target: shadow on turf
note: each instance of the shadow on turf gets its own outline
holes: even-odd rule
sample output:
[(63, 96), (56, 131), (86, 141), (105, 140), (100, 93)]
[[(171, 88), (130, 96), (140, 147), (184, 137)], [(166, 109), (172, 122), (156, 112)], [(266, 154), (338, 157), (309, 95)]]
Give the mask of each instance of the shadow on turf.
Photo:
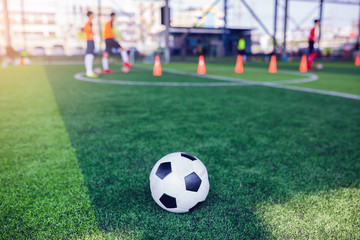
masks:
[[(73, 81), (71, 77), (74, 72), (66, 73), (60, 67), (47, 67), (49, 78), (65, 124), (77, 155), (100, 229), (106, 232), (114, 232), (125, 227), (129, 231), (121, 236), (133, 238), (157, 239), (161, 238), (212, 239), (262, 239), (271, 238), (271, 234), (256, 215), (256, 207), (259, 203), (268, 202), (281, 203), (300, 193), (308, 193), (335, 188), (339, 186), (359, 186), (359, 165), (355, 162), (360, 157), (357, 147), (360, 143), (356, 133), (359, 129), (360, 115), (358, 102), (344, 99), (258, 87), (234, 88), (159, 88), (95, 85)], [(198, 209), (188, 214), (173, 214), (162, 210), (151, 198), (148, 177), (153, 164), (164, 155), (175, 151), (184, 151), (198, 156), (207, 166), (211, 186), (208, 198)]]

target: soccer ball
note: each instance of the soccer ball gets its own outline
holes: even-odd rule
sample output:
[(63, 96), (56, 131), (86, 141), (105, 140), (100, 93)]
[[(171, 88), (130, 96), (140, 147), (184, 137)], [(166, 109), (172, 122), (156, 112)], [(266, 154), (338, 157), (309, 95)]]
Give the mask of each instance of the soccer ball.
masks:
[(122, 72), (124, 73), (128, 73), (130, 71), (129, 67), (125, 66), (124, 65), (121, 69)]
[(315, 66), (316, 69), (319, 70), (323, 69), (323, 65), (321, 63), (317, 63)]
[(190, 211), (206, 199), (209, 191), (209, 185), (208, 174), (205, 166), (197, 157), (181, 152), (175, 152), (167, 155), (160, 159), (154, 166), (150, 174), (150, 188), (153, 199), (159, 206), (168, 211), (176, 213), (184, 213)]
[(99, 67), (97, 67), (93, 69), (93, 72), (98, 75), (101, 75), (102, 73), (102, 69)]

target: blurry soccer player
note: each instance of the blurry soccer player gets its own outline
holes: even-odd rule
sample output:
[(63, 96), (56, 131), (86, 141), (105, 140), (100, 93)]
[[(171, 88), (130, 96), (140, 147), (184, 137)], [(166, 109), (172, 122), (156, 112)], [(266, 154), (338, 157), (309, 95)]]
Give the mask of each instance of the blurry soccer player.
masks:
[(92, 29), (92, 26), (93, 12), (89, 11), (87, 12), (88, 20), (84, 27), (84, 32), (86, 36), (87, 44), (86, 52), (84, 62), (85, 63), (86, 75), (88, 77), (95, 78), (99, 76), (93, 72), (94, 51), (95, 46), (94, 43), (94, 37)]
[(311, 69), (312, 69), (313, 62), (316, 56), (317, 56), (317, 52), (314, 47), (314, 45), (318, 38), (316, 33), (318, 28), (320, 24), (320, 20), (316, 19), (318, 20), (314, 20), (314, 25), (310, 32), (308, 40), (309, 47), (308, 49), (309, 53), (308, 60), (308, 68)]
[(237, 51), (238, 49), (238, 54), (242, 55), (243, 63), (246, 63), (246, 42), (244, 37), (240, 37), (239, 41), (238, 39)]
[(115, 13), (110, 13), (111, 20), (106, 23), (105, 25), (103, 37), (105, 41), (106, 46), (102, 59), (102, 64), (104, 72), (105, 73), (113, 73), (113, 72), (109, 67), (108, 58), (111, 51), (114, 48), (119, 50), (123, 61), (123, 65), (127, 67), (132, 67), (132, 66), (129, 62), (128, 56), (124, 48), (121, 47), (119, 43), (115, 40), (114, 36), (113, 27), (114, 21), (116, 17)]

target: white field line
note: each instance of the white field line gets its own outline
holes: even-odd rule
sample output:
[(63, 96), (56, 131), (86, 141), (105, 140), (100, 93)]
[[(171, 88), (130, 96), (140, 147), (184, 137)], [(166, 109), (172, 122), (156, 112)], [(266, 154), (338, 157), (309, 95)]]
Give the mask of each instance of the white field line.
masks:
[(195, 73), (187, 73), (175, 70), (169, 69), (163, 69), (164, 72), (174, 73), (175, 74), (188, 75), (192, 76), (209, 78), (218, 80), (233, 81), (238, 81), (244, 83), (248, 85), (257, 85), (278, 88), (292, 90), (304, 92), (314, 93), (324, 95), (334, 96), (352, 99), (360, 100), (360, 96), (358, 95), (342, 93), (331, 91), (321, 90), (301, 87), (281, 85), (284, 84), (290, 84), (303, 83), (308, 82), (315, 81), (319, 78), (316, 74), (308, 73), (301, 73), (290, 71), (279, 71), (277, 72), (286, 73), (307, 76), (307, 78), (291, 80), (278, 81), (270, 82), (263, 82), (249, 81), (249, 80), (218, 76), (205, 74), (206, 75), (199, 75)]
[[(29, 65), (83, 65), (84, 63), (84, 61), (77, 60), (73, 61), (61, 60), (50, 60), (48, 61), (34, 61)], [(98, 64), (100, 63), (100, 61), (97, 63), (98, 62), (94, 62), (94, 64)]]
[(246, 83), (238, 82), (222, 82), (202, 83), (180, 82), (152, 82), (138, 81), (116, 80), (109, 80), (94, 78), (88, 78), (84, 76), (84, 73), (76, 73), (74, 76), (75, 79), (83, 81), (99, 83), (113, 84), (128, 85), (132, 85), (153, 86), (199, 86), (197, 87), (206, 86), (238, 86), (247, 85)]
[[(260, 82), (254, 81), (238, 78), (227, 77), (214, 75), (207, 74), (203, 75), (200, 75), (196, 73), (189, 73), (176, 70), (172, 69), (162, 69), (163, 72), (166, 72), (180, 75), (193, 76), (198, 77), (207, 78), (224, 81), (239, 82), (254, 85), (259, 85), (256, 83), (262, 83)], [(316, 74), (308, 73), (302, 73), (291, 71), (278, 71), (278, 73), (294, 74), (295, 75), (306, 76), (306, 78), (296, 79), (291, 80), (275, 81), (274, 81), (270, 83), (288, 84), (292, 84), (303, 83), (308, 82), (315, 81), (319, 78)], [(136, 67), (139, 68), (148, 70), (152, 70), (152, 68), (146, 67)]]
[(316, 89), (306, 88), (293, 86), (279, 85), (276, 84), (272, 85), (263, 85), (266, 86), (277, 88), (292, 90), (304, 92), (313, 93), (324, 95), (335, 96), (339, 97), (352, 99), (356, 100), (360, 100), (360, 95), (349, 94), (336, 92), (332, 91), (320, 90)]
[[(171, 69), (163, 69), (163, 72), (166, 72), (181, 75), (198, 77), (203, 78), (207, 78), (217, 80), (225, 81), (227, 82), (204, 83), (200, 83), (168, 82), (138, 82), (122, 80), (114, 80), (94, 79), (85, 77), (83, 73), (78, 73), (74, 75), (75, 79), (83, 81), (101, 83), (113, 84), (132, 85), (141, 85), (168, 86), (232, 86), (255, 85), (292, 90), (296, 91), (312, 93), (324, 95), (333, 96), (351, 99), (360, 100), (360, 95), (349, 94), (323, 90), (292, 86), (282, 85), (285, 84), (291, 84), (308, 82), (317, 80), (318, 76), (314, 74), (310, 73), (301, 73), (301, 75), (307, 76), (307, 78), (298, 79), (292, 80), (276, 81), (272, 82), (263, 82), (251, 81), (243, 79), (226, 77), (204, 74), (206, 75), (199, 75), (195, 73), (189, 73)], [(151, 70), (153, 68), (144, 67), (136, 67), (144, 69)], [(286, 73), (290, 73), (295, 74), (294, 72), (290, 71), (280, 71)], [(296, 74), (300, 75), (297, 71)]]
[[(172, 73), (182, 75), (201, 77), (224, 81), (240, 81), (243, 83), (253, 84), (253, 81), (238, 78), (218, 77), (220, 76), (205, 74), (207, 75), (199, 75), (195, 73), (188, 73), (171, 69), (163, 69), (164, 72)], [(317, 80), (318, 76), (314, 74), (310, 73), (302, 73), (291, 71), (281, 70), (277, 73), (295, 74), (294, 75), (306, 76), (306, 78), (297, 79), (291, 80), (277, 81), (273, 81), (274, 83), (285, 84), (293, 84), (309, 82)], [(81, 61), (61, 61), (51, 60), (47, 62), (33, 62), (32, 65), (70, 65), (68, 64), (75, 65), (81, 65), (84, 63)], [(180, 84), (176, 85), (176, 84), (169, 85), (168, 83), (164, 83), (163, 86), (201, 86), (199, 85), (188, 85)], [(157, 85), (161, 86), (161, 84), (130, 84), (133, 85)], [(136, 67), (142, 69), (152, 70), (152, 68), (148, 67)], [(109, 83), (112, 84), (128, 84), (124, 82), (122, 83)], [(248, 69), (251, 71), (257, 71), (254, 69)], [(202, 85), (205, 86), (213, 86), (211, 85)], [(230, 84), (231, 87), (234, 84)], [(224, 85), (218, 85), (221, 86), (226, 86)], [(96, 81), (91, 81), (94, 82)]]

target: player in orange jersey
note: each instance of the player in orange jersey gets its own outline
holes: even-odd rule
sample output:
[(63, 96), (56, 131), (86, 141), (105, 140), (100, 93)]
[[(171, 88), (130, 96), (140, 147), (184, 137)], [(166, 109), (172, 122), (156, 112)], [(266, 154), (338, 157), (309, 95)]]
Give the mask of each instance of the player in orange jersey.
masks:
[(128, 56), (124, 48), (120, 46), (120, 44), (115, 40), (114, 36), (113, 27), (114, 21), (116, 17), (115, 13), (110, 13), (111, 20), (106, 23), (105, 26), (103, 36), (106, 46), (102, 59), (102, 64), (104, 73), (113, 73), (113, 72), (110, 68), (109, 70), (108, 58), (111, 51), (114, 48), (119, 50), (123, 61), (123, 65), (127, 67), (132, 67), (132, 66), (129, 62)]
[(86, 72), (86, 76), (88, 77), (95, 78), (99, 76), (93, 72), (94, 51), (95, 47), (94, 42), (94, 37), (92, 29), (92, 26), (93, 12), (89, 11), (87, 12), (88, 20), (83, 29), (86, 37), (87, 43), (86, 53), (84, 61), (85, 65)]

